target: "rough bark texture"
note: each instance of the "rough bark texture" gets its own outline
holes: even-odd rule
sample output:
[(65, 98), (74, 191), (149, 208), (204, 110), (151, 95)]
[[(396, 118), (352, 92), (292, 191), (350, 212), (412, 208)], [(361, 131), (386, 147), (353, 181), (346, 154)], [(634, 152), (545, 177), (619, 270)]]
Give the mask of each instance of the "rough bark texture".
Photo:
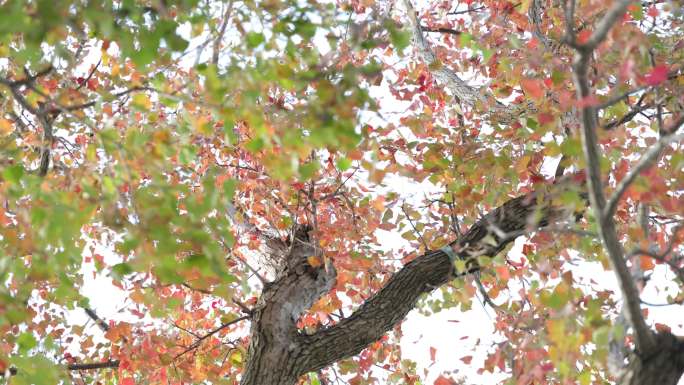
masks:
[(314, 267), (308, 264), (307, 256), (317, 255), (318, 249), (311, 244), (306, 228), (295, 232), (289, 253), (285, 262), (286, 266), (280, 277), (264, 288), (253, 316), (248, 363), (241, 383), (245, 385), (282, 384), (294, 384), (299, 376), (307, 371), (299, 359), (302, 351), (301, 337), (296, 327), (296, 321), (315, 301), (332, 288), (335, 280), (335, 271), (332, 265)]
[(684, 340), (680, 337), (675, 336), (668, 332), (661, 332), (655, 336), (656, 346), (653, 353), (647, 354), (642, 354), (632, 353), (627, 367), (624, 374), (620, 380), (620, 385), (643, 385), (647, 384), (668, 385), (676, 385), (684, 372)]
[[(301, 234), (298, 238), (301, 246), (294, 246), (288, 259), (288, 266), (280, 278), (265, 288), (254, 316), (248, 364), (242, 381), (242, 385), (265, 384), (294, 384), (300, 375), (325, 367), (341, 359), (357, 354), (369, 344), (377, 340), (401, 321), (414, 306), (420, 296), (430, 292), (457, 276), (449, 256), (442, 250), (427, 252), (407, 264), (389, 280), (383, 288), (350, 316), (337, 324), (310, 335), (301, 334), (296, 327), (296, 319), (317, 299), (332, 287), (335, 275), (333, 267), (311, 267), (305, 257), (317, 252)], [(582, 185), (581, 179), (570, 177), (559, 183), (508, 201), (479, 220), (458, 240), (449, 245), (457, 257), (467, 261), (469, 271), (477, 270), (476, 256), (495, 256), (519, 235), (573, 216), (573, 211), (555, 201), (559, 193)]]

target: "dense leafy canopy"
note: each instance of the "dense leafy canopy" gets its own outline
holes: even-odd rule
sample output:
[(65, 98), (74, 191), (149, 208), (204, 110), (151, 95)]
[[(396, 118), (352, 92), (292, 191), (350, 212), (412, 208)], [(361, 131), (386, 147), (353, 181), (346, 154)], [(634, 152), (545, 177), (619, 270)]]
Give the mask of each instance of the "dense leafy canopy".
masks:
[[(277, 276), (294, 230), (309, 225), (311, 241), (323, 250), (307, 260), (312, 267), (335, 266), (335, 286), (297, 320), (304, 333), (334, 324), (380, 289), (392, 274), (418, 255), (453, 241), (481, 216), (507, 200), (551, 184), (556, 176), (588, 168), (580, 136), (580, 110), (597, 110), (601, 177), (609, 194), (627, 177), (645, 150), (676, 128), (684, 103), (684, 16), (678, 1), (632, 2), (595, 50), (590, 65), (591, 95), (578, 99), (573, 42), (568, 40), (566, 11), (555, 1), (432, 1), (415, 4), (417, 13), (394, 1), (109, 1), (8, 0), (0, 4), (0, 370), (16, 384), (72, 382), (99, 383), (237, 383), (248, 359), (249, 319), (265, 281)], [(502, 342), (490, 348), (485, 362), (477, 362), (466, 352), (454, 359), (492, 373), (502, 373), (514, 383), (606, 383), (611, 377), (607, 367), (610, 341), (624, 337), (626, 327), (618, 321), (620, 291), (581, 276), (575, 265), (610, 270), (612, 264), (597, 235), (597, 220), (580, 193), (568, 192), (562, 200), (581, 219), (527, 234), (520, 253), (480, 259), (480, 273), (454, 280), (417, 306), (425, 313), (477, 305), (477, 294), (496, 304), (494, 323)], [(665, 145), (655, 167), (645, 167), (618, 199), (614, 217), (616, 232), (639, 284), (660, 288), (660, 303), (682, 303), (681, 223), (684, 212), (684, 156), (680, 146)], [(359, 354), (300, 380), (308, 384), (332, 383), (338, 375), (353, 384), (420, 383), (422, 376), (400, 353), (400, 327)], [(573, 19), (577, 45), (589, 42), (610, 4), (594, 0), (577, 0)], [(126, 293), (121, 320), (100, 319), (90, 304), (113, 288), (88, 284), (104, 277)], [(399, 234), (406, 242), (389, 253), (389, 234)], [(88, 324), (74, 322), (74, 310), (89, 310)], [(420, 197), (405, 192), (405, 186), (422, 186)], [(78, 370), (91, 363), (102, 363), (100, 370)], [(454, 383), (445, 374), (435, 384)], [(463, 75), (445, 82), (446, 72)]]

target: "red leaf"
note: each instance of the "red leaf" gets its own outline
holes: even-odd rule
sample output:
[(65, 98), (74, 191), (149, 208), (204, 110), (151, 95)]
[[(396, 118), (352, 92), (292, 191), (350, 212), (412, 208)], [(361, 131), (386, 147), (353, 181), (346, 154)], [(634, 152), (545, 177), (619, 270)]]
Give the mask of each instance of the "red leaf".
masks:
[(433, 363), (435, 360), (436, 352), (436, 348), (432, 347), (429, 348), (430, 354), (430, 358)]
[(522, 254), (526, 256), (528, 256), (534, 252), (534, 247), (532, 244), (526, 243), (523, 246), (522, 250)]
[(539, 123), (539, 124), (544, 125), (552, 122), (555, 120), (553, 115), (548, 113), (541, 113), (537, 115)]
[(580, 100), (578, 100), (576, 104), (578, 108), (582, 108), (599, 105), (600, 103), (598, 99), (595, 95), (590, 95)]
[(471, 356), (465, 356), (460, 359), (460, 360), (466, 364), (470, 364), (472, 360), (473, 357)]
[(128, 377), (121, 380), (120, 385), (135, 385), (135, 381), (132, 378)]
[(666, 332), (671, 333), (671, 328), (667, 325), (659, 323), (655, 323), (655, 329), (659, 332)]
[(541, 81), (534, 79), (521, 79), (521, 85), (526, 94), (536, 99), (540, 99), (544, 96), (544, 92), (543, 87)]
[(447, 378), (442, 375), (441, 375), (434, 381), (434, 385), (454, 385), (457, 383), (451, 379)]
[(647, 85), (655, 86), (661, 83), (667, 79), (669, 70), (666, 65), (658, 65), (651, 70), (644, 78)]
[(592, 32), (586, 28), (578, 33), (577, 38), (578, 43), (583, 44), (587, 42), (591, 36)]
[(97, 79), (92, 78), (88, 80), (87, 84), (87, 88), (92, 91), (94, 91), (96, 90), (98, 86), (98, 82)]
[(647, 14), (648, 15), (655, 18), (656, 17), (657, 17), (659, 13), (658, 9), (654, 6), (652, 6), (648, 9)]

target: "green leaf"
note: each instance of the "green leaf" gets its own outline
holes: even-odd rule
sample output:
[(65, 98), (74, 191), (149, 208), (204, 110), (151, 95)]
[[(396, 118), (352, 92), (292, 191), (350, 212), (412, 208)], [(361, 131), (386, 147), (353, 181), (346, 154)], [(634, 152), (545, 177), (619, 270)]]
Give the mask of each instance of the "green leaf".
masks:
[(299, 170), (300, 174), (303, 179), (307, 180), (314, 176), (319, 167), (318, 163), (314, 162), (310, 162), (301, 166)]
[(21, 334), (17, 339), (17, 343), (19, 347), (19, 354), (26, 354), (30, 350), (37, 346), (37, 342), (32, 332), (25, 332)]
[(127, 275), (133, 273), (134, 269), (127, 263), (120, 263), (113, 266), (112, 267), (112, 274), (116, 279), (120, 280)]
[(247, 47), (251, 49), (256, 47), (265, 42), (265, 38), (263, 34), (262, 33), (254, 32), (247, 32), (246, 37)]
[(45, 356), (41, 355), (28, 356), (24, 355), (19, 355), (11, 358), (10, 363), (17, 368), (17, 374), (11, 378), (12, 385), (49, 385), (62, 383), (59, 376), (64, 373), (63, 369), (59, 367)]
[(337, 167), (342, 171), (344, 171), (350, 168), (352, 164), (350, 160), (348, 158), (344, 157), (339, 157), (341, 158), (337, 158), (336, 163)]
[(3, 177), (8, 181), (14, 184), (18, 184), (22, 177), (24, 172), (23, 167), (20, 165), (12, 165), (14, 166), (7, 167), (3, 172)]
[(390, 39), (392, 43), (398, 51), (403, 51), (410, 43), (410, 35), (408, 31), (400, 30), (396, 28), (389, 28), (390, 35)]
[(258, 152), (259, 151), (264, 147), (265, 143), (263, 139), (261, 138), (255, 138), (248, 142), (245, 146), (248, 150), (254, 153)]
[(321, 383), (316, 373), (310, 372), (309, 375), (309, 383), (312, 385), (321, 385)]

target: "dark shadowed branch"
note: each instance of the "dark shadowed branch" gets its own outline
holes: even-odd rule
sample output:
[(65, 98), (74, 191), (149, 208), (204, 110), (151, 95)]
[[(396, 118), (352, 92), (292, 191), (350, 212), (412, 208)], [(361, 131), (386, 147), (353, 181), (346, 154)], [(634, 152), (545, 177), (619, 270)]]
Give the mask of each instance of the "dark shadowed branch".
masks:
[[(651, 351), (655, 345), (654, 335), (647, 325), (641, 312), (639, 292), (624, 259), (624, 251), (618, 238), (613, 217), (605, 215), (607, 203), (604, 193), (600, 165), (600, 153), (597, 134), (598, 120), (596, 108), (590, 105), (586, 105), (580, 110), (581, 122), (581, 135), (587, 167), (587, 172), (590, 202), (598, 222), (599, 233), (618, 280), (625, 304), (625, 315), (634, 330), (636, 347), (642, 351)], [(577, 43), (574, 31), (574, 1), (566, 2), (566, 35), (564, 40), (576, 50), (573, 66), (573, 74), (578, 100), (586, 100), (592, 95), (589, 79), (589, 63), (594, 50), (605, 38), (612, 27), (625, 12), (631, 1), (625, 0), (617, 0), (608, 10), (604, 16), (599, 22), (590, 38), (583, 44)]]
[[(479, 270), (476, 259), (481, 256), (492, 257), (500, 252), (519, 235), (562, 221), (572, 212), (555, 200), (556, 194), (573, 189), (581, 189), (583, 184), (571, 176), (548, 188), (549, 192), (535, 192), (512, 199), (490, 212), (473, 225), (459, 240), (449, 245), (447, 250), (442, 249), (425, 253), (407, 264), (399, 271), (393, 275), (379, 292), (369, 299), (351, 315), (333, 326), (303, 337), (301, 344), (303, 351), (301, 357), (304, 361), (302, 366), (308, 371), (317, 370), (346, 357), (356, 354), (369, 344), (379, 339), (403, 319), (414, 307), (419, 297), (430, 292), (458, 276), (474, 272)], [(466, 272), (455, 272), (450, 256), (446, 253), (450, 250), (458, 258), (466, 261)], [(498, 234), (516, 234), (511, 236), (502, 236)]]

